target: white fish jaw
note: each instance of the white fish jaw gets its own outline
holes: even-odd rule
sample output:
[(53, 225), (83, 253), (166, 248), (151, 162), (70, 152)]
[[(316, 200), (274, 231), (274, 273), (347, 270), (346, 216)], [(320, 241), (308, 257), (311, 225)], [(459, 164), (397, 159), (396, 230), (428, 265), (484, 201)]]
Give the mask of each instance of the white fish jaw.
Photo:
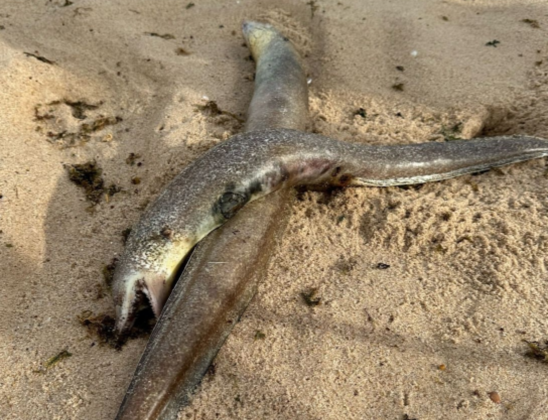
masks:
[(145, 295), (148, 300), (156, 317), (159, 317), (163, 305), (167, 299), (171, 286), (167, 287), (167, 276), (151, 272), (141, 271), (132, 271), (122, 280), (123, 284), (123, 289), (117, 292), (117, 297), (116, 301), (121, 303), (116, 305), (116, 333), (121, 334), (129, 330), (133, 324), (139, 305)]

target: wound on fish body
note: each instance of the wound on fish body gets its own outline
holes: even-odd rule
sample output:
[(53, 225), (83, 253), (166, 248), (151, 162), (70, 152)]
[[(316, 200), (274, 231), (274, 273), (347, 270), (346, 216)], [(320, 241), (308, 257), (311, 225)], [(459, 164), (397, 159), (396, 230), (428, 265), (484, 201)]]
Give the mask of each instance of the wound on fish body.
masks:
[(214, 204), (212, 210), (213, 215), (215, 216), (219, 214), (225, 219), (227, 220), (231, 218), (249, 201), (250, 197), (249, 195), (235, 192), (225, 192)]

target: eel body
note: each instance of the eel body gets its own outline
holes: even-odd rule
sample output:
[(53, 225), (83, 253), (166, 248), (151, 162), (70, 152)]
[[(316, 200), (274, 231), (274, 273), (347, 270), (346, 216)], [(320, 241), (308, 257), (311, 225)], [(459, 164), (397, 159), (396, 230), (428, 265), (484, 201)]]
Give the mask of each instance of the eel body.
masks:
[[(263, 200), (256, 201), (243, 209), (233, 218), (199, 242), (189, 259), (182, 274), (168, 300), (138, 365), (119, 412), (119, 419), (174, 419), (180, 406), (186, 403), (239, 318), (256, 292), (257, 286), (265, 271), (278, 238), (282, 236), (289, 216), (288, 205), (291, 194), (289, 190), (279, 190)], [(300, 57), (290, 42), (270, 25), (246, 21), (241, 28), (257, 65), (254, 92), (246, 124), (246, 132), (268, 128), (289, 128), (305, 130), (308, 120), (308, 88)]]
[[(273, 221), (276, 212), (283, 206), (288, 188), (299, 185), (366, 186), (382, 187), (415, 184), (442, 180), (495, 167), (548, 155), (548, 140), (527, 136), (486, 138), (442, 143), (429, 143), (393, 146), (370, 146), (340, 142), (320, 135), (302, 132), (308, 112), (299, 105), (291, 111), (296, 101), (280, 99), (268, 101), (272, 88), (261, 91), (261, 83), (269, 84), (272, 79), (259, 75), (257, 88), (251, 105), (248, 132), (235, 136), (213, 148), (182, 171), (147, 210), (130, 235), (126, 249), (116, 269), (113, 289), (117, 312), (117, 330), (122, 333), (131, 327), (136, 307), (142, 297), (147, 296), (158, 316), (163, 307), (178, 269), (190, 250), (207, 235), (230, 219), (244, 230), (245, 235), (231, 238), (227, 229), (217, 231), (196, 252), (173, 293), (155, 329), (118, 415), (117, 419), (171, 419), (176, 417), (178, 405), (185, 402), (228, 334), (236, 321), (253, 295), (258, 274), (254, 269), (265, 265), (265, 253), (245, 254), (253, 249), (244, 245), (247, 239), (257, 246), (271, 247), (272, 240), (280, 230)], [(267, 54), (270, 45), (276, 51), (291, 44), (282, 37), (280, 45), (262, 42), (272, 36), (252, 38), (266, 25), (254, 24), (244, 30), (261, 74), (261, 54)], [(242, 255), (245, 265), (238, 262), (238, 247), (245, 251)], [(273, 60), (263, 68), (267, 72), (279, 61)], [(265, 211), (267, 216), (261, 225), (258, 210)], [(258, 200), (237, 214), (245, 206), (272, 193), (271, 199)], [(209, 260), (212, 256), (221, 257), (227, 261)], [(302, 111), (293, 122), (290, 117)], [(250, 220), (240, 216), (250, 214)], [(274, 117), (268, 111), (271, 107)]]

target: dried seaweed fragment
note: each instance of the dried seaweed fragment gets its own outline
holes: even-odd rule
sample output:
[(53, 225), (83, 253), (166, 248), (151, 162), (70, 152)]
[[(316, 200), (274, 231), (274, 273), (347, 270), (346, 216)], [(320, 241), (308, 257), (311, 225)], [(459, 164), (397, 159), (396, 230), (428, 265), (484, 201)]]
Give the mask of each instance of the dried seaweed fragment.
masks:
[(545, 363), (548, 363), (548, 339), (544, 345), (539, 342), (522, 340), (529, 345), (529, 350), (525, 354), (525, 356), (539, 360)]
[(165, 40), (170, 40), (175, 39), (175, 36), (171, 34), (161, 34), (154, 32), (145, 32), (145, 36), (146, 35), (154, 37), (158, 37), (161, 38)]
[(105, 117), (101, 116), (89, 123), (82, 124), (80, 128), (80, 133), (85, 134), (95, 132), (101, 130), (107, 126), (116, 124), (122, 121), (122, 118), (118, 116), (114, 117)]
[(86, 194), (86, 198), (90, 201), (96, 204), (99, 202), (104, 191), (104, 181), (102, 177), (102, 170), (95, 161), (92, 161), (81, 164), (68, 165), (67, 168), (70, 181), (83, 188), (84, 188)]
[(56, 117), (52, 114), (53, 110), (51, 109), (46, 110), (48, 111), (44, 111), (42, 108), (42, 104), (37, 104), (34, 108), (34, 120), (37, 121), (50, 120), (55, 118)]
[(115, 320), (111, 316), (102, 314), (95, 315), (90, 311), (85, 311), (78, 315), (77, 318), (80, 324), (86, 328), (90, 336), (97, 338), (100, 344), (106, 344), (119, 349), (119, 344), (114, 332)]
[[(109, 116), (99, 115), (92, 118), (85, 114), (89, 111), (96, 111), (103, 103), (103, 101), (93, 104), (83, 100), (74, 101), (66, 99), (52, 101), (46, 104), (37, 104), (34, 108), (34, 121), (45, 123), (46, 127), (40, 125), (36, 127), (36, 131), (41, 133), (45, 132), (49, 142), (65, 148), (78, 146), (91, 140), (92, 135), (108, 126), (117, 124), (123, 120), (120, 116)], [(73, 127), (75, 121), (65, 118), (63, 105), (70, 108), (70, 112), (73, 118), (77, 120), (77, 129)], [(103, 141), (110, 141), (113, 137), (110, 133), (107, 136), (103, 137)]]
[(316, 288), (312, 288), (306, 291), (305, 291), (300, 294), (304, 302), (307, 306), (312, 307), (318, 306), (321, 302), (321, 297), (317, 296), (318, 289)]
[(531, 26), (532, 28), (539, 29), (540, 27), (540, 25), (538, 21), (534, 19), (524, 18), (526, 19), (522, 19), (522, 22), (527, 24)]
[[(131, 152), (128, 156), (125, 161), (126, 163), (127, 164), (131, 166), (135, 165), (137, 160), (141, 158), (141, 156), (142, 155)], [(137, 163), (138, 165), (140, 164), (138, 163)]]
[(24, 52), (25, 55), (29, 57), (32, 57), (44, 63), (51, 65), (55, 65), (55, 62), (48, 59), (44, 57), (37, 54), (30, 53), (28, 52)]
[(181, 56), (185, 56), (190, 55), (190, 52), (181, 47), (180, 47), (175, 50), (176, 55)]
[(106, 188), (102, 176), (102, 170), (95, 161), (91, 161), (82, 164), (66, 165), (70, 181), (85, 189), (86, 198), (95, 205), (98, 204), (103, 196), (108, 201), (111, 196), (121, 191), (121, 188), (113, 184)]
[(204, 115), (216, 117), (214, 116), (225, 115), (231, 117), (238, 121), (240, 123), (244, 123), (243, 119), (234, 114), (220, 109), (215, 101), (209, 101), (204, 105), (195, 105), (196, 110), (202, 112)]
[(132, 229), (131, 227), (124, 229), (121, 234), (122, 236), (122, 240), (124, 245), (125, 245), (128, 239)]
[(311, 18), (314, 18), (315, 13), (319, 8), (315, 0), (311, 0), (307, 2), (306, 5), (310, 7), (311, 11)]
[(47, 360), (44, 364), (44, 369), (47, 370), (51, 368), (57, 364), (61, 361), (67, 358), (72, 356), (72, 355), (69, 351), (65, 349), (60, 352), (54, 356), (53, 356)]
[(108, 345), (119, 350), (127, 340), (141, 337), (149, 335), (155, 323), (155, 319), (151, 309), (148, 307), (138, 313), (136, 320), (133, 327), (126, 335), (120, 336), (115, 333), (115, 320), (112, 316), (105, 314), (99, 314), (95, 315), (92, 311), (86, 310), (77, 316), (79, 323), (87, 329), (89, 336), (96, 339), (100, 345)]
[(83, 101), (70, 101), (66, 99), (62, 101), (68, 106), (72, 108), (72, 114), (75, 118), (80, 119), (86, 119), (85, 111), (89, 110), (93, 110), (97, 109), (100, 105), (89, 104)]
[(463, 140), (460, 136), (460, 135), (462, 128), (462, 122), (459, 122), (450, 127), (444, 126), (440, 129), (439, 134), (441, 134), (446, 142), (452, 141)]
[(106, 286), (110, 289), (112, 285), (114, 272), (118, 259), (117, 258), (113, 258), (110, 263), (103, 266), (102, 272), (104, 280)]

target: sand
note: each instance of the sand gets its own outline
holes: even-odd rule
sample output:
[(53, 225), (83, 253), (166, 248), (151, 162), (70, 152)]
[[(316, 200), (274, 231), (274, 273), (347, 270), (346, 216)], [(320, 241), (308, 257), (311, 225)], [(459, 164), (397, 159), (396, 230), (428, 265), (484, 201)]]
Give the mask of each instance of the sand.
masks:
[[(305, 55), (310, 78), (312, 130), (343, 140), (367, 144), (398, 144), (502, 134), (527, 134), (548, 138), (548, 4), (534, 0), (358, 1), (273, 2), (263, 1), (144, 1), (3, 1), (0, 5), (0, 269), (0, 419), (113, 419), (147, 339), (133, 339), (120, 351), (101, 344), (77, 319), (84, 313), (115, 315), (103, 278), (103, 268), (123, 250), (122, 232), (136, 222), (145, 207), (183, 167), (219, 142), (240, 131), (251, 95), (254, 66), (239, 30), (243, 18), (268, 20), (287, 34)], [(189, 407), (182, 409), (180, 419), (548, 419), (548, 364), (526, 357), (527, 341), (548, 340), (548, 261), (548, 170), (545, 158), (478, 175), (411, 188), (351, 189), (333, 194), (306, 191), (295, 197), (290, 224), (254, 300), (220, 352)], [(102, 168), (105, 187), (94, 206), (68, 177), (67, 166), (92, 161)], [(198, 108), (210, 99), (228, 114), (214, 115)], [(301, 295), (314, 289), (320, 304), (307, 307)], [(48, 367), (49, 358), (68, 352), (69, 356)], [(131, 165), (130, 153), (140, 155)]]

